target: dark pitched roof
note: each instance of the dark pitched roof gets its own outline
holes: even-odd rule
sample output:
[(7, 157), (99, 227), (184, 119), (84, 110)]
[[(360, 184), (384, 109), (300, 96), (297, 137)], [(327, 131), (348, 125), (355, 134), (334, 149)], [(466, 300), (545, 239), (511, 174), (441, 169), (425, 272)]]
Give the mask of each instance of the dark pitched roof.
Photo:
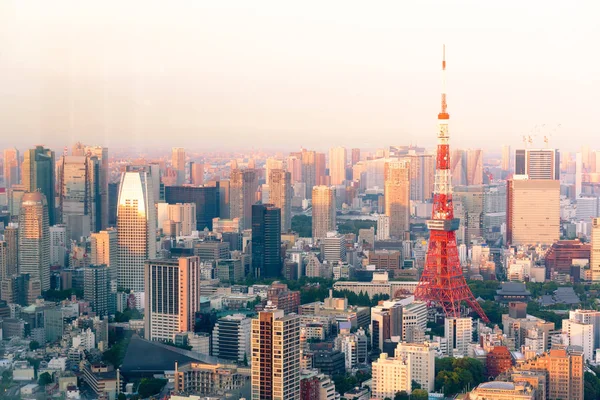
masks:
[(156, 342), (146, 340), (136, 335), (132, 337), (128, 347), (120, 371), (125, 374), (130, 373), (161, 373), (166, 370), (169, 371), (175, 370), (175, 363), (183, 364), (190, 362), (198, 362), (208, 364), (216, 364), (218, 360), (212, 357)]

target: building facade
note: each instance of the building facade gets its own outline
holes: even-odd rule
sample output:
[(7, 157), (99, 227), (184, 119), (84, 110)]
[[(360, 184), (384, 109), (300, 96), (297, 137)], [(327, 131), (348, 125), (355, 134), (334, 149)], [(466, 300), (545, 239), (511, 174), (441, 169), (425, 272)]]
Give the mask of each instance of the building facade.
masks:
[(32, 279), (40, 279), (42, 291), (50, 290), (50, 244), (49, 221), (48, 204), (46, 200), (46, 196), (40, 191), (27, 193), (23, 196), (19, 218), (19, 225), (18, 234), (19, 242), (18, 246), (19, 250), (19, 273), (24, 274), (29, 274)]

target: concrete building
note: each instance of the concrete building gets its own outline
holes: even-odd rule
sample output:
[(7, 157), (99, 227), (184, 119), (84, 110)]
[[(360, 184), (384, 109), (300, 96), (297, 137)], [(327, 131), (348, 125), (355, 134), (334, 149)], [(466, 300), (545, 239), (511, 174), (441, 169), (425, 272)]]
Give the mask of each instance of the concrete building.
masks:
[(461, 356), (466, 357), (468, 354), (469, 347), (473, 339), (472, 337), (473, 327), (471, 317), (461, 318), (447, 317), (444, 324), (445, 330), (445, 337), (448, 343), (447, 352), (447, 356), (454, 357)]
[(252, 400), (266, 399), (293, 400), (300, 400), (300, 330), (299, 317), (295, 315), (284, 315), (284, 310), (278, 310), (269, 303), (263, 312), (259, 312), (258, 318), (252, 319), (252, 340), (251, 344), (252, 358)]
[(326, 237), (323, 238), (321, 242), (322, 256), (323, 260), (329, 263), (338, 263), (342, 262), (346, 260), (346, 243), (345, 236), (340, 234), (336, 232), (327, 232)]
[(171, 161), (173, 169), (177, 172), (177, 185), (182, 185), (185, 181), (185, 166), (186, 156), (184, 148), (174, 147), (172, 150), (172, 157)]
[(256, 203), (258, 187), (258, 172), (253, 169), (247, 169), (243, 170), (235, 169), (231, 171), (230, 184), (230, 218), (239, 218), (242, 229), (251, 229), (252, 225), (252, 205)]
[(110, 276), (110, 269), (105, 265), (101, 265), (97, 266), (89, 266), (84, 268), (84, 300), (89, 302), (95, 314), (101, 318), (108, 317), (109, 313)]
[(335, 188), (326, 186), (317, 186), (312, 189), (312, 232), (313, 240), (319, 240), (325, 238), (328, 232), (335, 231), (336, 229), (336, 211)]
[(570, 320), (563, 320), (563, 333), (566, 333), (568, 340), (568, 345), (573, 346), (580, 346), (583, 350), (584, 359), (587, 361), (594, 361), (595, 357), (594, 356), (595, 349), (594, 344), (594, 325), (578, 321), (574, 321)]
[(569, 313), (569, 319), (572, 321), (578, 321), (587, 324), (593, 325), (594, 337), (594, 341), (593, 348), (596, 349), (600, 348), (600, 311), (592, 310), (586, 310), (579, 309), (575, 310), (571, 310)]
[(5, 245), (6, 255), (4, 272), (5, 276), (11, 276), (18, 273), (18, 246), (19, 242), (18, 229), (18, 224), (13, 223), (9, 223), (9, 225), (5, 227), (4, 232), (3, 238)]
[(67, 226), (63, 224), (60, 224), (49, 227), (50, 237), (50, 265), (63, 267), (67, 266), (68, 249), (70, 242), (67, 231)]
[(459, 243), (463, 243), (470, 247), (473, 240), (483, 237), (484, 194), (484, 186), (478, 185), (476, 186), (463, 186), (453, 188), (453, 200), (455, 203), (455, 216), (460, 219), (460, 227), (457, 233), (457, 239)]
[(495, 382), (487, 382), (479, 385), (469, 393), (467, 395), (466, 400), (534, 400), (537, 398), (535, 389), (529, 384), (525, 382), (518, 382), (520, 383), (493, 381)]
[(388, 162), (385, 166), (385, 184), (384, 188), (385, 206), (385, 213), (389, 218), (389, 233), (391, 237), (402, 239), (404, 238), (405, 233), (409, 231), (410, 221), (410, 166), (409, 161), (398, 161)]
[(555, 241), (560, 239), (560, 183), (556, 180), (515, 180), (508, 181), (507, 192), (507, 242), (513, 245), (532, 245), (541, 244), (550, 245)]
[(254, 204), (252, 208), (252, 270), (255, 277), (266, 278), (278, 277), (281, 276), (282, 263), (281, 252), (281, 209), (271, 204)]
[(434, 391), (435, 377), (435, 349), (428, 343), (419, 344), (413, 343), (400, 343), (396, 349), (394, 358), (390, 358), (386, 353), (382, 353), (377, 361), (372, 364), (372, 398), (376, 399), (393, 398), (397, 392), (404, 391), (410, 394), (412, 390), (412, 382), (414, 381), (420, 384), (422, 388), (430, 392)]
[(38, 279), (41, 284), (42, 291), (50, 290), (50, 244), (49, 221), (48, 205), (45, 195), (40, 191), (27, 193), (23, 196), (19, 218), (18, 242), (19, 256), (19, 273), (24, 274), (29, 274), (32, 279)]
[(157, 220), (158, 228), (163, 228), (164, 224), (167, 222), (175, 223), (178, 229), (174, 234), (174, 236), (189, 236), (197, 229), (196, 212), (196, 203), (178, 203), (174, 204), (162, 203), (157, 203)]
[(560, 157), (558, 149), (547, 149), (532, 149), (518, 150), (516, 151), (515, 166), (515, 175), (525, 175), (528, 179), (537, 180), (560, 180)]
[(347, 153), (345, 147), (334, 147), (329, 150), (329, 174), (331, 178), (331, 185), (342, 185), (346, 179), (346, 167)]
[(20, 162), (19, 151), (15, 148), (9, 148), (3, 150), (3, 167), (4, 187), (8, 189), (15, 185), (20, 183)]
[(600, 282), (600, 218), (592, 218), (592, 233), (591, 244), (590, 263), (590, 267), (592, 274), (592, 281), (596, 282)]
[(110, 228), (96, 233), (92, 233), (90, 239), (90, 261), (91, 265), (106, 265), (109, 269), (109, 279), (114, 280), (117, 278), (118, 259), (118, 235), (116, 229)]
[(287, 284), (277, 282), (273, 282), (269, 287), (267, 291), (267, 299), (272, 305), (278, 309), (283, 310), (286, 314), (297, 313), (300, 302), (300, 291), (292, 291), (288, 289)]
[(59, 194), (58, 213), (60, 221), (68, 227), (69, 239), (78, 240), (82, 237), (87, 237), (90, 233), (100, 231), (102, 224), (102, 209), (100, 191), (100, 164), (98, 158), (94, 156), (62, 156), (59, 161), (57, 170)]
[(390, 216), (383, 214), (379, 214), (377, 217), (377, 227), (376, 240), (381, 241), (390, 239)]
[(55, 210), (55, 152), (41, 146), (37, 146), (33, 149), (25, 150), (22, 168), (22, 183), (25, 192), (33, 192), (40, 191), (46, 198), (48, 213), (48, 226), (56, 225)]
[(270, 181), (269, 186), (270, 191), (269, 196), (269, 202), (281, 209), (281, 232), (287, 232), (291, 230), (291, 209), (293, 194), (291, 183), (291, 174), (282, 169), (271, 169), (268, 176)]
[(220, 359), (231, 360), (241, 363), (245, 361), (250, 363), (251, 359), (251, 345), (250, 341), (251, 333), (251, 319), (242, 314), (235, 314), (220, 318), (215, 325), (212, 335), (212, 355)]
[(213, 364), (209, 364), (198, 362), (190, 362), (177, 366), (174, 376), (174, 390), (178, 393), (195, 393), (189, 397), (177, 396), (170, 396), (174, 400), (181, 399), (198, 400), (202, 398), (215, 398), (214, 396), (223, 396), (239, 391), (248, 381), (248, 376), (239, 369), (231, 365)]
[(198, 257), (182, 257), (178, 259), (150, 260), (145, 263), (145, 335), (147, 340), (174, 340), (174, 335), (179, 332), (193, 331), (194, 325), (195, 312), (199, 310), (200, 288), (200, 261)]
[(122, 174), (119, 189), (117, 216), (117, 229), (118, 263), (117, 274), (119, 287), (140, 292), (144, 292), (144, 266), (145, 260), (156, 258), (156, 213), (153, 182), (150, 167), (135, 167), (131, 166)]

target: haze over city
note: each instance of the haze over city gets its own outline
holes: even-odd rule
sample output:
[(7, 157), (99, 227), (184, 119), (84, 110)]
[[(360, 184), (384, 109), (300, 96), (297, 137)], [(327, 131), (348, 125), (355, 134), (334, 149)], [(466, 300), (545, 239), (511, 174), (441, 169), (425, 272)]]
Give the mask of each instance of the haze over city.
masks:
[(339, 144), (372, 149), (390, 144), (434, 145), (435, 122), (430, 113), (437, 105), (440, 83), (437, 71), (442, 43), (447, 44), (450, 75), (448, 85), (454, 145), (499, 150), (502, 144), (521, 145), (521, 137), (545, 124), (545, 133), (553, 133), (552, 145), (569, 151), (596, 135), (599, 52), (595, 51), (600, 33), (598, 1), (581, 1), (574, 8), (563, 2), (521, 1), (489, 2), (476, 1), (364, 2), (219, 2), (199, 1), (155, 2), (3, 1), (0, 5), (0, 121), (1, 145), (29, 146), (38, 142), (57, 149), (76, 140), (138, 150), (169, 147), (163, 140), (195, 150), (246, 147), (291, 150), (301, 146), (322, 149)]

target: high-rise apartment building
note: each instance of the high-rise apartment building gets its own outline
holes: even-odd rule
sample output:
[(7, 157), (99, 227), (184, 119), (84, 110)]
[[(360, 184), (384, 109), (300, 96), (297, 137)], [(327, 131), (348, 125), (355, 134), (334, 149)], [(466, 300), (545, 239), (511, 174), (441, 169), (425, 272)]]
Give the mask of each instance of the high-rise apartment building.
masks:
[(271, 187), (271, 171), (275, 170), (279, 170), (283, 169), (284, 165), (284, 164), (283, 160), (278, 159), (274, 158), (269, 158), (266, 160), (265, 167), (265, 172), (266, 184)]
[(410, 394), (413, 387), (413, 381), (422, 386), (420, 387), (430, 392), (434, 390), (435, 376), (435, 350), (427, 343), (423, 344), (409, 343), (401, 343), (396, 347), (394, 358), (389, 358), (387, 353), (382, 353), (379, 359), (372, 364), (372, 381), (373, 385), (372, 390), (372, 399), (378, 399), (393, 398), (397, 392), (405, 391)]
[(445, 320), (445, 336), (447, 343), (447, 356), (454, 357), (464, 357), (468, 356), (468, 352), (469, 346), (472, 341), (472, 335), (473, 329), (471, 317), (460, 318), (452, 317), (447, 317)]
[(332, 232), (327, 232), (326, 236), (321, 239), (321, 251), (322, 259), (330, 263), (340, 263), (346, 260), (346, 241), (345, 236), (334, 231)]
[(95, 266), (88, 266), (84, 268), (84, 300), (90, 303), (90, 305), (97, 316), (101, 318), (107, 317), (109, 313), (110, 274), (109, 268), (104, 265), (97, 265)]
[(55, 214), (55, 152), (40, 146), (36, 146), (36, 148), (28, 150), (24, 153), (24, 158), (22, 172), (22, 183), (26, 192), (34, 192), (39, 190), (46, 197), (49, 219), (49, 225), (53, 225), (56, 223)]
[(560, 180), (560, 152), (556, 149), (548, 149), (517, 149), (515, 153), (515, 175), (526, 175), (529, 179), (540, 180)]
[(501, 168), (504, 171), (508, 171), (510, 168), (510, 160), (511, 154), (510, 149), (510, 145), (503, 145), (502, 149)]
[(546, 395), (548, 400), (558, 400), (562, 399), (579, 400), (584, 400), (584, 370), (585, 362), (583, 352), (572, 349), (561, 347), (555, 347), (548, 352), (529, 360), (522, 364), (516, 367), (516, 371), (540, 371), (547, 374), (547, 390)]
[(390, 236), (400, 239), (404, 238), (405, 233), (409, 231), (410, 223), (410, 166), (408, 161), (393, 161), (386, 164), (385, 171), (385, 184), (384, 188), (385, 208), (385, 213), (389, 218), (389, 232)]
[(9, 275), (7, 270), (8, 248), (7, 243), (4, 241), (0, 241), (0, 280), (2, 280), (11, 275)]
[(470, 149), (466, 150), (456, 149), (452, 151), (451, 160), (451, 165), (452, 181), (453, 185), (460, 186), (480, 185), (483, 184), (483, 155), (481, 149)]
[(560, 239), (560, 184), (559, 180), (539, 179), (514, 179), (507, 182), (507, 211), (506, 215), (507, 223), (507, 242), (512, 245), (541, 244), (551, 245), (555, 241)]
[(306, 198), (310, 198), (314, 186), (318, 184), (316, 176), (316, 161), (317, 157), (315, 151), (310, 151), (303, 149), (301, 153), (300, 153), (302, 165), (301, 177), (306, 186)]
[(330, 176), (326, 172), (327, 168), (326, 167), (326, 154), (317, 152), (315, 155), (315, 185), (330, 185)]
[(115, 228), (110, 228), (96, 233), (92, 233), (90, 239), (91, 244), (90, 261), (91, 265), (106, 265), (109, 269), (109, 278), (112, 280), (117, 279), (118, 259), (118, 234)]
[(390, 240), (390, 216), (383, 214), (379, 214), (377, 217), (377, 241)]
[(592, 310), (585, 310), (577, 309), (569, 312), (569, 319), (573, 321), (578, 321), (587, 324), (593, 325), (594, 337), (593, 349), (600, 348), (600, 311)]
[(293, 192), (291, 184), (291, 174), (282, 169), (272, 169), (269, 176), (270, 184), (269, 186), (270, 192), (269, 202), (281, 209), (281, 231), (284, 232), (291, 230), (291, 205), (293, 196)]
[(190, 182), (191, 184), (196, 186), (203, 185), (204, 183), (204, 174), (205, 170), (204, 165), (202, 162), (191, 162), (189, 163), (190, 167), (189, 166), (190, 174)]
[(252, 319), (243, 314), (235, 314), (223, 317), (218, 320), (215, 325), (212, 334), (212, 355), (220, 359), (230, 360), (241, 363), (245, 360), (249, 363), (251, 360), (251, 348), (250, 343)]
[(4, 241), (6, 244), (6, 259), (5, 272), (6, 276), (10, 276), (14, 275), (18, 273), (18, 245), (19, 243), (18, 228), (16, 224), (10, 223), (4, 230)]
[(252, 354), (252, 375), (251, 379), (252, 387), (252, 400), (300, 400), (300, 318), (296, 315), (289, 315), (285, 316), (283, 310), (278, 310), (269, 303), (265, 308), (252, 322), (251, 350)]
[(352, 148), (351, 151), (351, 165), (353, 166), (359, 162), (361, 161), (361, 152), (359, 148)]
[(231, 171), (230, 184), (230, 218), (239, 218), (243, 229), (250, 229), (252, 226), (252, 205), (256, 203), (258, 187), (258, 172), (253, 169), (247, 169), (243, 170), (235, 169)]
[(411, 151), (404, 158), (410, 161), (410, 192), (411, 200), (420, 201), (426, 201), (432, 198), (434, 182), (435, 160), (434, 154), (418, 153)]
[(600, 218), (592, 218), (592, 229), (590, 261), (590, 267), (592, 275), (592, 281), (596, 282), (600, 282)]
[(57, 168), (59, 192), (58, 215), (61, 222), (67, 225), (71, 240), (76, 240), (89, 236), (90, 232), (96, 232), (101, 229), (102, 221), (102, 210), (100, 190), (100, 163), (96, 157), (78, 156), (61, 156)]
[(172, 161), (171, 159), (173, 169), (177, 172), (177, 185), (182, 185), (185, 181), (185, 160), (186, 156), (184, 148), (174, 147), (172, 150)]
[(64, 267), (68, 265), (67, 262), (68, 249), (70, 246), (70, 242), (67, 231), (67, 226), (63, 224), (60, 224), (49, 227), (50, 237), (50, 265)]
[(595, 360), (594, 333), (594, 325), (580, 321), (567, 319), (569, 320), (563, 320), (562, 330), (567, 336), (569, 346), (577, 346), (581, 348), (586, 361), (591, 362)]
[(176, 333), (194, 331), (194, 323), (195, 313), (199, 311), (200, 293), (200, 261), (197, 256), (174, 259), (148, 260), (145, 264), (144, 278), (145, 282), (145, 335), (148, 340), (168, 341), (173, 340)]
[(329, 150), (329, 174), (331, 178), (331, 185), (342, 185), (346, 179), (346, 165), (347, 155), (345, 147), (334, 147)]
[(8, 190), (12, 185), (19, 184), (20, 180), (20, 166), (19, 151), (15, 148), (4, 149), (3, 156), (3, 167), (4, 185)]
[(312, 189), (312, 224), (313, 240), (318, 240), (326, 237), (327, 232), (334, 231), (336, 230), (336, 211), (335, 188), (326, 186), (317, 186)]
[(41, 283), (42, 292), (50, 289), (50, 237), (49, 228), (48, 205), (45, 196), (41, 191), (27, 193), (23, 196), (19, 218), (18, 240), (19, 258), (19, 273), (24, 274), (29, 274), (32, 279), (38, 279)]
[(127, 171), (122, 174), (119, 193), (117, 217), (118, 263), (117, 274), (119, 287), (140, 292), (144, 292), (144, 266), (145, 260), (156, 258), (156, 213), (153, 183), (149, 167), (128, 167)]
[(264, 278), (281, 276), (282, 259), (281, 258), (281, 210), (272, 204), (256, 204), (252, 206), (252, 269), (255, 277), (259, 277)]

